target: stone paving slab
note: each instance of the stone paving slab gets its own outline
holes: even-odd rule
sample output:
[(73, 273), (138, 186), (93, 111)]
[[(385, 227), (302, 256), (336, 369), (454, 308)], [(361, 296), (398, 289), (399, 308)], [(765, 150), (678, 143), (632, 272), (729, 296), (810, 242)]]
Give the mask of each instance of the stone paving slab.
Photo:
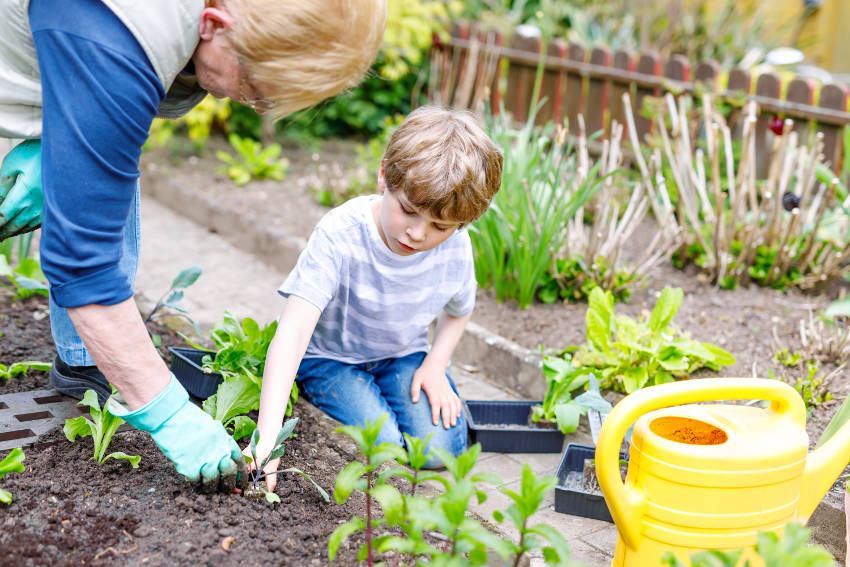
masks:
[(66, 419), (83, 415), (88, 410), (77, 405), (77, 401), (52, 389), (46, 389), (0, 395), (0, 451), (6, 451), (33, 443), (40, 436), (56, 427), (63, 427)]

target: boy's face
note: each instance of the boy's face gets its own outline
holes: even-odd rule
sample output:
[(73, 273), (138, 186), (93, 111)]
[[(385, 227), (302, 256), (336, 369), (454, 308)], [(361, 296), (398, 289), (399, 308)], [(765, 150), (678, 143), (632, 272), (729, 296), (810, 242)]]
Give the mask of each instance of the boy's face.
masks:
[(407, 256), (435, 248), (456, 232), (461, 223), (441, 220), (431, 216), (429, 212), (413, 206), (402, 191), (391, 192), (386, 188), (381, 174), (379, 184), (384, 190), (383, 197), (378, 201), (373, 209), (373, 213), (381, 238), (391, 251), (400, 255)]

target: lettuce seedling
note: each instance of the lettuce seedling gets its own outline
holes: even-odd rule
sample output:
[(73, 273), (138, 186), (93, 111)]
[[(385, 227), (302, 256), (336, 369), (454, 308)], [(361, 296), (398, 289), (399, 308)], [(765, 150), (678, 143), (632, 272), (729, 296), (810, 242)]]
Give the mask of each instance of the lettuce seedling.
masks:
[(288, 468), (267, 473), (263, 472), (264, 467), (272, 460), (282, 457), (285, 452), (285, 441), (291, 436), (299, 418), (293, 418), (286, 421), (278, 434), (273, 448), (268, 456), (260, 462), (257, 460), (256, 447), (259, 440), (259, 430), (255, 429), (251, 435), (250, 444), (252, 462), (259, 462), (258, 466), (248, 474), (251, 484), (250, 491), (263, 494), (269, 503), (279, 503), (280, 499), (278, 495), (263, 488), (259, 481), (269, 475), (288, 472), (293, 472), (299, 474), (310, 481), (317, 489), (325, 502), (330, 502), (329, 496), (325, 490), (314, 481), (309, 475), (294, 467)]
[(103, 463), (110, 458), (127, 460), (135, 470), (138, 466), (141, 456), (131, 456), (121, 452), (106, 453), (113, 436), (124, 420), (112, 414), (105, 408), (99, 406), (97, 396), (94, 390), (87, 390), (78, 405), (86, 405), (90, 407), (91, 420), (83, 416), (66, 420), (63, 430), (66, 437), (70, 442), (74, 442), (77, 436), (92, 436), (94, 445), (94, 454), (92, 459), (99, 463)]
[[(20, 448), (14, 448), (0, 463), (0, 478), (11, 472), (23, 472), (25, 469), (23, 462), (25, 460), (25, 456), (23, 452)], [(6, 490), (0, 489), (0, 502), (6, 504), (10, 504), (12, 500), (12, 494)]]
[(49, 371), (52, 367), (52, 363), (35, 361), (20, 361), (7, 366), (0, 363), (0, 380), (8, 381), (15, 376), (20, 375), (24, 375), (25, 376), (30, 369), (41, 371)]

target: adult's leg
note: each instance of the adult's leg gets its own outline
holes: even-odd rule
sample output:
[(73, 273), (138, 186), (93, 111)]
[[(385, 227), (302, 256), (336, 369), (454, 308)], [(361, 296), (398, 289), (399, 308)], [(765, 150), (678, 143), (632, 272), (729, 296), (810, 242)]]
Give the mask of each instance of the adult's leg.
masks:
[(403, 446), (404, 442), (394, 412), (382, 395), (381, 391), (375, 384), (375, 379), (369, 370), (369, 364), (353, 365), (332, 360), (311, 358), (302, 360), (298, 370), (297, 382), (300, 394), (311, 403), (335, 419), (346, 425), (364, 426), (367, 420), (374, 421), (384, 413), (389, 415), (377, 439), (378, 443), (388, 442)]
[[(375, 383), (379, 389), (382, 397), (394, 412), (400, 431), (414, 437), (425, 439), (429, 434), (433, 435), (427, 447), (439, 447), (454, 455), (459, 455), (466, 448), (467, 436), (467, 425), (462, 412), (454, 426), (446, 430), (440, 418), (437, 426), (433, 425), (431, 407), (427, 395), (424, 391), (416, 404), (411, 401), (410, 393), (413, 377), (425, 357), (423, 352), (383, 361), (370, 371), (374, 374)], [(441, 466), (441, 462), (435, 457), (430, 457), (426, 468), (433, 468)], [(451, 378), (447, 375), (451, 387), (457, 394), (457, 390)]]
[[(91, 366), (95, 364), (76, 331), (65, 309), (56, 305), (51, 296), (50, 303), (50, 313), (51, 329), (55, 345), (60, 359), (69, 366)], [(119, 271), (127, 277), (129, 281), (134, 283), (139, 263), (140, 233), (140, 201), (139, 186), (137, 181), (135, 197), (123, 232), (122, 255), (118, 265)]]

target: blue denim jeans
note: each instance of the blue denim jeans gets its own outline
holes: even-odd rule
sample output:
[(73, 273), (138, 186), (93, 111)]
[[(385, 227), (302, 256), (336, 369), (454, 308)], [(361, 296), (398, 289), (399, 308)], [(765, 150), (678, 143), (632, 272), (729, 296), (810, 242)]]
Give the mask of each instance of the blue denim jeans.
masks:
[[(92, 358), (85, 347), (65, 309), (56, 305), (51, 296), (49, 308), (52, 333), (59, 357), (67, 364), (71, 366), (87, 366), (95, 364)], [(124, 230), (124, 237), (122, 251), (122, 256), (119, 262), (119, 270), (128, 277), (131, 282), (135, 281), (139, 260), (140, 234), (140, 204), (139, 185), (137, 181), (134, 199)]]
[[(467, 434), (467, 425), (462, 413), (458, 418), (456, 425), (447, 430), (443, 427), (441, 418), (438, 426), (433, 425), (430, 405), (427, 395), (423, 390), (417, 403), (411, 402), (410, 391), (414, 373), (421, 365), (426, 353), (420, 352), (397, 358), (392, 358), (370, 363), (353, 364), (318, 358), (303, 359), (299, 367), (297, 381), (301, 394), (314, 405), (343, 424), (362, 426), (368, 420), (373, 421), (386, 412), (390, 415), (380, 432), (377, 443), (388, 442), (404, 446), (403, 433), (423, 439), (429, 434), (433, 434), (428, 448), (439, 447), (457, 456), (466, 448)], [(425, 468), (435, 468), (442, 465), (436, 457), (431, 457)], [(451, 378), (447, 375), (451, 387), (457, 392)]]

